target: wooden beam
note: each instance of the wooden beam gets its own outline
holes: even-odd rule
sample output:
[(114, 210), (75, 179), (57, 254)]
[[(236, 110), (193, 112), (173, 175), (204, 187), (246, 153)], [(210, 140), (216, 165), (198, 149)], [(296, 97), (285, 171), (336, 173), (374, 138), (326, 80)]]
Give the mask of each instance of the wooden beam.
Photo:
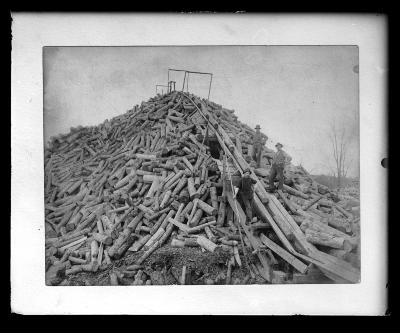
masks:
[(260, 237), (261, 241), (270, 249), (280, 256), (283, 259), (290, 264), (300, 272), (304, 274), (308, 271), (308, 266), (306, 265), (294, 256), (278, 245), (271, 240), (263, 234), (261, 234)]
[(234, 213), (238, 216), (239, 222), (243, 229), (253, 248), (253, 249), (257, 251), (257, 255), (262, 265), (264, 272), (263, 276), (268, 282), (272, 282), (272, 270), (270, 266), (269, 258), (263, 253), (259, 251), (262, 244), (259, 238), (257, 238), (251, 233), (249, 229), (245, 223), (246, 219), (246, 215), (240, 205), (237, 201), (233, 196), (231, 191), (227, 191), (226, 195), (229, 203)]

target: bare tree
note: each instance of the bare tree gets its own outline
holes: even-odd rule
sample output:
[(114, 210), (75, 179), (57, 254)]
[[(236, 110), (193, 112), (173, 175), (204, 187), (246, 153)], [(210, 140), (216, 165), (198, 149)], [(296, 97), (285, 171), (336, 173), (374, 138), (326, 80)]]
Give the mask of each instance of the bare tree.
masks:
[(333, 161), (333, 165), (330, 167), (333, 175), (336, 177), (337, 187), (340, 190), (343, 185), (343, 181), (346, 177), (352, 162), (349, 156), (349, 151), (350, 137), (346, 129), (345, 125), (338, 126), (336, 122), (332, 122), (329, 130), (328, 134), (332, 149)]

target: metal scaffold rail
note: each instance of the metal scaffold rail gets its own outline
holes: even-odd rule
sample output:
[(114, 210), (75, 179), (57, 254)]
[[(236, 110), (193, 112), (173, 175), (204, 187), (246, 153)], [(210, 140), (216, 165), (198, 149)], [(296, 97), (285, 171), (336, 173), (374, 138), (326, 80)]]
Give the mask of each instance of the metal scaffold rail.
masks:
[(170, 71), (183, 72), (185, 73), (184, 76), (182, 88), (182, 92), (184, 92), (185, 86), (185, 82), (186, 84), (186, 89), (188, 93), (189, 74), (209, 75), (210, 76), (210, 80), (209, 85), (207, 100), (209, 100), (211, 89), (213, 74), (213, 73), (204, 72), (192, 71), (180, 69), (175, 69), (169, 68), (168, 71), (168, 82), (170, 82)]
[[(158, 92), (158, 88), (160, 87), (164, 87), (169, 88), (169, 86), (165, 85), (156, 85), (156, 95)], [(169, 90), (168, 88), (167, 92)], [(162, 92), (163, 94), (163, 89)]]
[[(175, 85), (176, 81), (168, 81), (168, 85), (162, 85), (160, 84), (156, 85), (156, 95), (158, 91), (158, 87), (166, 87), (167, 89), (167, 93), (169, 93), (173, 91), (175, 91)], [(163, 89), (162, 92), (163, 94)]]

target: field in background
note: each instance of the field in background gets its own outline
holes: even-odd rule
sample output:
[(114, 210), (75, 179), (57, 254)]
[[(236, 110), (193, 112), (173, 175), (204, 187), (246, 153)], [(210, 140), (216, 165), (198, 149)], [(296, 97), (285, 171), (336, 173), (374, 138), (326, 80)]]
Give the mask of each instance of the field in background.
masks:
[[(319, 183), (328, 187), (328, 188), (333, 190), (337, 188), (337, 177), (328, 175), (312, 175), (312, 178)], [(359, 187), (359, 179), (357, 178), (347, 178), (347, 177), (342, 179), (343, 188), (350, 187)]]

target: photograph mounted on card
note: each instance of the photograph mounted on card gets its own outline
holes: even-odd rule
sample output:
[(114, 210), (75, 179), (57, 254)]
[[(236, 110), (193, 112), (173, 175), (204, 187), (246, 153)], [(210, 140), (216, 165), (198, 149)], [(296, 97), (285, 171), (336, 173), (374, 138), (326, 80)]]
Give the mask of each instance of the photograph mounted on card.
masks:
[(157, 314), (382, 315), (387, 311), (387, 246), (386, 170), (380, 163), (387, 156), (386, 127), (386, 18), (379, 15), (264, 15), (122, 14), (43, 14), (13, 13), (12, 29), (11, 194), (11, 312), (22, 314)]

